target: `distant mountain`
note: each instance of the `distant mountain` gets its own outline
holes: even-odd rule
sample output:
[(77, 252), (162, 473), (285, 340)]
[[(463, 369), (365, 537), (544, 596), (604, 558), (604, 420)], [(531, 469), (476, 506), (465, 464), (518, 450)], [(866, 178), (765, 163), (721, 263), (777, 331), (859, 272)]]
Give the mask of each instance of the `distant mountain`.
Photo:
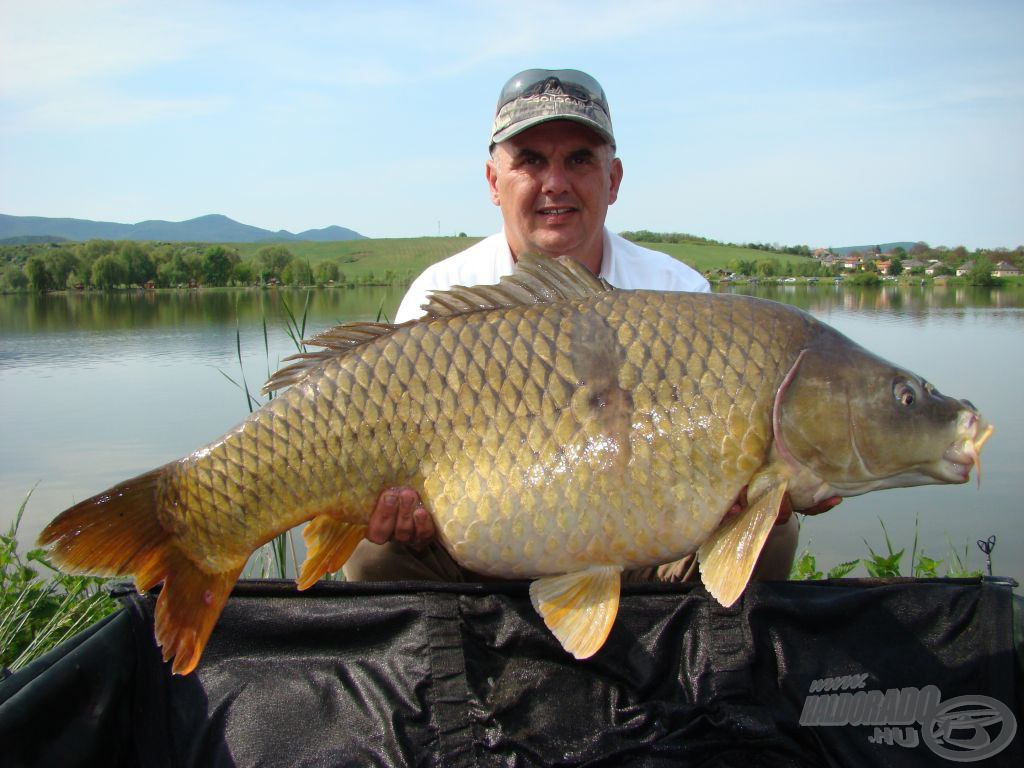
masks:
[(0, 245), (22, 245), (31, 244), (68, 242), (68, 238), (48, 235), (25, 235), (21, 236), (9, 237), (0, 239)]
[(918, 243), (914, 242), (900, 241), (902, 242), (880, 243), (875, 243), (868, 245), (837, 247), (830, 248), (832, 252), (839, 256), (845, 256), (855, 251), (863, 253), (868, 253), (878, 246), (883, 254), (897, 247), (901, 247), (908, 251)]
[(181, 222), (152, 220), (131, 224), (64, 218), (24, 217), (0, 214), (0, 241), (17, 238), (63, 239), (77, 241), (96, 239), (176, 242), (222, 242), (226, 243), (309, 240), (324, 242), (367, 238), (358, 232), (339, 226), (308, 230), (297, 234), (282, 230), (276, 232), (240, 223), (222, 215), (212, 214)]

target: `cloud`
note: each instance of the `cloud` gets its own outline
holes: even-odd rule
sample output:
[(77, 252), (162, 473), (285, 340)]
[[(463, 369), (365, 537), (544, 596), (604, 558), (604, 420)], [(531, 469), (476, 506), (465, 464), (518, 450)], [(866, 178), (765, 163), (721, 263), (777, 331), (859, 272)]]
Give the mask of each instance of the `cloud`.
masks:
[(118, 0), (82, 3), (71, 0), (40, 0), (30, 3), (5, 3), (0, 14), (0, 98), (12, 100), (28, 99), (112, 76), (131, 75), (149, 67), (180, 59), (205, 42), (204, 28), (190, 26), (171, 6), (128, 3)]
[(679, 2), (643, 0), (624, 7), (620, 2), (603, 1), (552, 3), (527, 0), (510, 7), (482, 5), (476, 2), (414, 3), (377, 3), (304, 6), (247, 6), (232, 17), (234, 51), (272, 80), (284, 78), (311, 84), (331, 84), (354, 87), (403, 85), (465, 74), (510, 57), (519, 59), (565, 51), (577, 51), (624, 41), (644, 32), (651, 32), (710, 7), (706, 0)]
[(0, 135), (28, 132), (36, 133), (50, 131), (65, 132), (70, 125), (77, 131), (162, 120), (170, 120), (204, 114), (221, 109), (221, 103), (213, 99), (168, 99), (127, 97), (121, 94), (98, 91), (86, 91), (67, 96), (60, 99), (37, 102), (7, 116), (0, 117)]

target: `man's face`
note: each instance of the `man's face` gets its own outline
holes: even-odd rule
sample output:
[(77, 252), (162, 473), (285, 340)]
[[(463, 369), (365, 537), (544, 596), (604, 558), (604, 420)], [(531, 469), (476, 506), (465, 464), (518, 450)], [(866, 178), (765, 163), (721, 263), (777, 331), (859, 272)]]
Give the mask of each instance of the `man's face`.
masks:
[(596, 272), (600, 267), (603, 244), (603, 227), (608, 206), (615, 202), (622, 176), (622, 163), (612, 156), (612, 150), (596, 133), (573, 121), (558, 120), (538, 125), (497, 145), (485, 169), (493, 202), (501, 207), (507, 239), (514, 255), (537, 252), (550, 256), (569, 255)]

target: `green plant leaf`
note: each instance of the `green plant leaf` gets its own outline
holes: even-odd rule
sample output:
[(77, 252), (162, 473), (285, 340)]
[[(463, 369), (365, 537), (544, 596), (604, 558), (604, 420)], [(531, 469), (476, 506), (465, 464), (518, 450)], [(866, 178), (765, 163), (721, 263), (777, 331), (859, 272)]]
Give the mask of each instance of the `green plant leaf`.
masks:
[(850, 561), (844, 562), (828, 570), (827, 576), (829, 579), (838, 578), (843, 578), (855, 569), (860, 562), (860, 560), (854, 560)]

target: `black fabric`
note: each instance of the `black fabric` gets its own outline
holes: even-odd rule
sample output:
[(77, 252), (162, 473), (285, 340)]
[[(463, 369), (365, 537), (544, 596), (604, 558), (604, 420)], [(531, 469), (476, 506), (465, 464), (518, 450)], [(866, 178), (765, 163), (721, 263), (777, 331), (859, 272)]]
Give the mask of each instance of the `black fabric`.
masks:
[[(984, 695), (1007, 704), (1021, 718), (1019, 656), (1014, 647), (1014, 598), (1009, 584), (990, 580), (841, 581), (752, 584), (734, 608), (723, 609), (698, 585), (625, 585), (619, 615), (606, 646), (590, 661), (575, 661), (560, 648), (531, 607), (525, 585), (321, 584), (302, 594), (287, 582), (245, 582), (235, 588), (196, 672), (186, 677), (171, 676), (152, 640), (153, 597), (124, 594), (125, 608), (0, 684), (0, 763), (4, 766), (573, 766), (886, 766), (952, 765), (925, 747), (870, 742), (873, 727), (799, 725), (813, 680), (865, 674), (864, 688), (882, 691), (936, 685), (944, 700), (963, 695)], [(1024, 765), (1021, 735), (983, 765)]]

